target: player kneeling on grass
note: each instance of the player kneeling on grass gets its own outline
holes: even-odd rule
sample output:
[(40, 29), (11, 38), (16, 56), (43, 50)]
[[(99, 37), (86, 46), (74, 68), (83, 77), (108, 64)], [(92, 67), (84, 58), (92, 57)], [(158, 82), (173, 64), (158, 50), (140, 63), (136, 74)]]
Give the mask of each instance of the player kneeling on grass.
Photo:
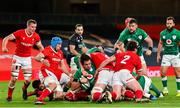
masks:
[(66, 95), (66, 99), (71, 101), (80, 100), (86, 100), (88, 99), (88, 95), (90, 95), (91, 90), (94, 85), (94, 78), (95, 70), (95, 66), (92, 64), (91, 59), (88, 55), (84, 54), (82, 54), (80, 58), (80, 63), (82, 64), (82, 68), (80, 68), (76, 71), (74, 75), (74, 79), (71, 85), (71, 91), (69, 91)]
[(61, 83), (66, 83), (70, 81), (70, 75), (64, 61), (63, 53), (61, 50), (61, 46), (62, 42), (61, 38), (57, 37), (53, 37), (51, 41), (51, 45), (46, 47), (43, 51), (36, 56), (35, 59), (36, 60), (42, 63), (42, 65), (40, 73), (40, 79), (42, 82), (40, 83), (44, 83), (45, 87), (46, 87), (43, 91), (41, 95), (37, 99), (35, 102), (35, 104), (44, 104), (43, 100), (49, 95), (53, 92), (54, 92), (56, 98), (61, 99), (63, 99), (64, 96), (63, 89), (61, 86)]
[(136, 51), (138, 47), (137, 42), (133, 41), (129, 41), (131, 42), (128, 42), (127, 51), (122, 53), (117, 53), (109, 58), (110, 59), (105, 60), (100, 66), (97, 70), (98, 71), (99, 71), (105, 66), (109, 63), (115, 61), (115, 68), (114, 66), (115, 72), (113, 76), (113, 91), (111, 92), (112, 96), (112, 99), (115, 101), (117, 101), (121, 99), (121, 91), (123, 86), (125, 86), (135, 92), (136, 103), (137, 102), (141, 102), (143, 94), (143, 91), (140, 85), (137, 81), (132, 75), (131, 73), (135, 67), (139, 75), (143, 74), (142, 73), (142, 68), (141, 61), (139, 57), (136, 53)]
[[(34, 89), (34, 91), (31, 91), (27, 93), (28, 98), (29, 97), (35, 95), (37, 97), (39, 97), (42, 93), (45, 88), (45, 85), (43, 83), (42, 84), (40, 80), (35, 80), (32, 82), (32, 86)], [(49, 96), (48, 94), (49, 100), (49, 101), (53, 100), (53, 94), (52, 92)]]
[[(144, 97), (149, 98), (147, 99), (155, 100), (159, 97), (163, 97), (163, 95), (156, 87), (152, 82), (152, 80), (148, 77), (144, 75), (140, 76), (136, 78), (139, 83), (141, 86), (144, 92)], [(132, 75), (136, 77), (138, 75), (134, 72), (132, 72)], [(156, 95), (155, 97), (154, 95), (150, 93), (150, 90), (154, 92)]]

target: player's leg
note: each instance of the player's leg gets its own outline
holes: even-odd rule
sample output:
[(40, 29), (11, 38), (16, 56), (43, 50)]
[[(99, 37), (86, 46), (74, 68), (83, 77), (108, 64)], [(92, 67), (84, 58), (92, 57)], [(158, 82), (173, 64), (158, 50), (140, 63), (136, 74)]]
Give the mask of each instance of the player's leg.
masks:
[(15, 87), (15, 84), (17, 80), (19, 75), (19, 71), (21, 68), (21, 63), (20, 65), (18, 58), (17, 60), (16, 56), (13, 56), (12, 64), (11, 69), (11, 78), (9, 82), (8, 89), (8, 94), (7, 101), (12, 101), (12, 97), (13, 91)]
[(59, 82), (56, 80), (54, 80), (56, 79), (51, 76), (47, 76), (46, 78), (45, 76), (44, 83), (45, 87), (46, 87), (43, 91), (41, 95), (36, 99), (35, 104), (44, 104), (43, 100), (49, 95), (56, 89)]
[(163, 89), (162, 91), (164, 95), (167, 95), (168, 93), (167, 82), (167, 78), (166, 74), (169, 67), (170, 65), (171, 67), (171, 61), (170, 63), (171, 59), (171, 55), (163, 55), (162, 62), (161, 61), (161, 66), (160, 71), (162, 80), (161, 78), (162, 81)]
[(24, 81), (25, 79), (24, 84), (22, 88), (23, 93), (22, 96), (24, 100), (27, 100), (27, 89), (29, 86), (31, 81), (32, 71), (32, 67), (31, 58), (29, 57), (25, 58), (21, 58), (22, 62), (23, 60), (22, 65), (22, 69), (24, 76)]
[(130, 74), (129, 70), (124, 69), (120, 71), (120, 78), (123, 84), (127, 86), (126, 87), (130, 89), (135, 92), (135, 97), (137, 102), (141, 101), (143, 95), (143, 91), (142, 88), (138, 82), (132, 75), (133, 74)]
[(174, 67), (176, 78), (177, 91), (177, 95), (175, 96), (180, 96), (180, 59), (178, 54), (177, 57), (176, 55), (172, 63), (173, 68)]
[(122, 81), (121, 80), (121, 71), (117, 71), (119, 72), (115, 72), (113, 75), (112, 84), (113, 84), (112, 88), (113, 86), (113, 91), (111, 93), (113, 101), (117, 101), (121, 100), (122, 96), (121, 98), (121, 92), (123, 85)]
[[(92, 100), (96, 102), (98, 101), (102, 101), (103, 96), (104, 98), (105, 93), (103, 93), (105, 89), (108, 84), (112, 83), (111, 80), (112, 80), (113, 72), (114, 71), (106, 70), (101, 70), (98, 75), (97, 81), (96, 82), (91, 92)], [(108, 101), (111, 102), (112, 102), (111, 96), (108, 96), (111, 94), (107, 93), (108, 99), (109, 97)]]

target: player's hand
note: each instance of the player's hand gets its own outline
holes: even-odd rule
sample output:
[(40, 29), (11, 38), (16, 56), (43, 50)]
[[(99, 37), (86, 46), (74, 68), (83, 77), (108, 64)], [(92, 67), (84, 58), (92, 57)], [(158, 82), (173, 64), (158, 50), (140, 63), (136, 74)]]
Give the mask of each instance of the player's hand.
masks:
[(8, 51), (9, 50), (5, 47), (2, 47), (2, 52), (3, 52), (7, 53)]
[(82, 75), (86, 77), (89, 75), (85, 70), (83, 72), (82, 70)]
[(147, 49), (145, 54), (148, 56), (150, 56), (152, 53), (152, 51), (148, 49), (148, 51)]
[(161, 58), (161, 56), (159, 55), (157, 55), (157, 63), (159, 63)]
[(45, 59), (42, 61), (42, 65), (43, 64), (49, 67), (50, 65), (49, 61)]

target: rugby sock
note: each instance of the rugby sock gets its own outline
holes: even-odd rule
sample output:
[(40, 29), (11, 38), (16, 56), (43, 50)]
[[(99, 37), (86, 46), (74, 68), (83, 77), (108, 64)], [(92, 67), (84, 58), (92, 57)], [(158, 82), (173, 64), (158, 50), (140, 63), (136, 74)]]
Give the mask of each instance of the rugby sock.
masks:
[(153, 83), (151, 83), (150, 87), (150, 91), (151, 90), (155, 92), (157, 97), (161, 96), (160, 95), (160, 92)]
[(176, 77), (176, 79), (177, 91), (178, 92), (180, 93), (180, 77)]
[(167, 87), (167, 76), (162, 76), (162, 81), (163, 87)]
[(44, 89), (44, 90), (40, 96), (40, 97), (36, 100), (41, 101), (45, 98), (50, 94), (51, 94), (51, 90), (48, 88)]
[(116, 92), (111, 92), (112, 98), (115, 102), (117, 100), (117, 96)]
[(135, 90), (135, 95), (136, 99), (141, 99), (143, 95), (143, 91), (141, 90), (137, 90), (136, 92)]
[(95, 92), (94, 94), (93, 92), (92, 99), (93, 101), (97, 101), (101, 99), (102, 97), (102, 93), (100, 92)]
[(26, 82), (28, 81), (24, 82), (24, 84), (22, 88), (25, 89), (27, 89), (30, 84), (30, 82)]
[(12, 97), (12, 95), (14, 88), (8, 87), (8, 97)]
[(126, 90), (124, 94), (125, 97), (130, 98), (134, 98), (135, 97), (134, 93), (130, 90)]

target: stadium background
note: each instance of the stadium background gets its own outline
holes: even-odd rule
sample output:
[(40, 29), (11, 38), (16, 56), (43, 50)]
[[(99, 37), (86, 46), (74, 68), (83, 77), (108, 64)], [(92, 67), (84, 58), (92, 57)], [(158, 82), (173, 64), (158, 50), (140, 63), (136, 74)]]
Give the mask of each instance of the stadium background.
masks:
[[(176, 20), (176, 28), (180, 29), (179, 22), (180, 24), (180, 0), (27, 0), (6, 0), (1, 2), (0, 7), (0, 41), (2, 44), (2, 38), (3, 38), (14, 31), (21, 28), (25, 28), (26, 24), (25, 25), (26, 20), (32, 18), (38, 21), (38, 26), (37, 31), (40, 35), (42, 40), (43, 45), (47, 46), (53, 34), (58, 35), (64, 39), (63, 50), (66, 50), (67, 42), (67, 38), (73, 33), (75, 24), (80, 23), (84, 24), (86, 42), (88, 47), (93, 47), (91, 46), (98, 44), (102, 44), (105, 48), (105, 50), (110, 56), (113, 52), (112, 46), (118, 38), (120, 32), (124, 29), (124, 19), (127, 17), (133, 17), (137, 19), (139, 24), (139, 27), (143, 29), (150, 35), (153, 40), (154, 44), (153, 53), (151, 57), (145, 57), (148, 66), (149, 74), (152, 76), (159, 76), (159, 64), (156, 63), (156, 54), (157, 44), (159, 37), (159, 32), (165, 28), (165, 18), (168, 16), (174, 16)], [(11, 56), (15, 47), (13, 43), (11, 43), (8, 48), (11, 50), (7, 55), (0, 50), (0, 80), (6, 80), (10, 79), (10, 64)], [(38, 72), (37, 71), (40, 64), (34, 64), (34, 71)], [(33, 55), (37, 54), (37, 50), (33, 50)], [(171, 76), (173, 72), (171, 68), (170, 74)]]

